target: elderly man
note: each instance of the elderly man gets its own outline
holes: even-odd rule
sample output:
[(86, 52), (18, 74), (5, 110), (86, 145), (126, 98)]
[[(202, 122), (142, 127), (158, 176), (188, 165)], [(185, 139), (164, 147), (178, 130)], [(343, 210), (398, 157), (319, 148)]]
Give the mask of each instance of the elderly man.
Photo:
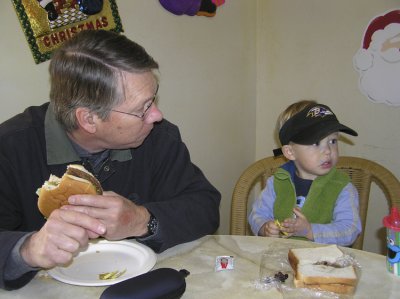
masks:
[[(159, 252), (180, 243), (191, 241), (204, 235), (214, 233), (219, 225), (219, 210), (220, 194), (207, 180), (199, 168), (191, 162), (188, 150), (182, 141), (177, 127), (166, 120), (154, 102), (157, 96), (158, 82), (154, 72), (159, 66), (141, 46), (119, 34), (108, 31), (85, 31), (78, 34), (54, 53), (49, 67), (51, 83), (50, 102), (37, 107), (31, 107), (0, 125), (0, 287), (7, 289), (19, 288), (29, 282), (38, 270), (68, 263), (77, 252), (93, 238), (103, 237), (109, 240), (117, 240), (133, 237)], [(102, 195), (77, 195), (69, 197), (69, 204), (55, 211), (46, 219), (38, 212), (36, 191), (51, 174), (62, 176), (68, 164), (81, 164), (95, 174), (105, 191)]]

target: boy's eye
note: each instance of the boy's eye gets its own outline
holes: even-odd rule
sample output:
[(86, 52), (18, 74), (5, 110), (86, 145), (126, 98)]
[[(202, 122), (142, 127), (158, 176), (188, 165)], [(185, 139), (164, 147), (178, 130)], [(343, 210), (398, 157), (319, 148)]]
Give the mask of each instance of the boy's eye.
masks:
[(337, 139), (333, 139), (329, 141), (331, 142), (329, 143), (333, 144), (336, 144), (337, 143)]
[(313, 146), (319, 146), (320, 145), (320, 141), (319, 141), (315, 143), (314, 142)]

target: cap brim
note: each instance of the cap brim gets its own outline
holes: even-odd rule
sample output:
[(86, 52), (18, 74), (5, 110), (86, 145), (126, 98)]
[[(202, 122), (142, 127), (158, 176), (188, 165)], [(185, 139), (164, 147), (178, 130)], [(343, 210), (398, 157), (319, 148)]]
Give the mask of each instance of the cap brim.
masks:
[(348, 134), (354, 136), (358, 136), (357, 132), (350, 128), (337, 122), (327, 122), (325, 123), (319, 123), (296, 135), (291, 138), (291, 141), (298, 144), (307, 145), (315, 144), (330, 134), (336, 132), (340, 132)]

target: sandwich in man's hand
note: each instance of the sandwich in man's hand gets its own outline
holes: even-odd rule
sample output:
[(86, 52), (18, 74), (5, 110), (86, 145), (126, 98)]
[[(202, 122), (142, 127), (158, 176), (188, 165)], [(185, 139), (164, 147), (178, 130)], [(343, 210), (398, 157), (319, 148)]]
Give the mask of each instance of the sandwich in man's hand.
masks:
[(47, 219), (53, 211), (68, 203), (68, 199), (71, 195), (88, 194), (99, 195), (103, 193), (103, 190), (100, 183), (93, 174), (88, 171), (81, 165), (75, 164), (67, 165), (67, 170), (61, 178), (51, 174), (49, 180), (44, 182), (43, 186), (37, 190), (38, 197), (38, 207), (41, 212)]
[(353, 294), (357, 283), (357, 276), (353, 265), (341, 265), (338, 261), (343, 258), (344, 254), (336, 245), (323, 246), (325, 247), (289, 249), (288, 258), (294, 272), (294, 283), (297, 288), (307, 288), (333, 292), (341, 294)]

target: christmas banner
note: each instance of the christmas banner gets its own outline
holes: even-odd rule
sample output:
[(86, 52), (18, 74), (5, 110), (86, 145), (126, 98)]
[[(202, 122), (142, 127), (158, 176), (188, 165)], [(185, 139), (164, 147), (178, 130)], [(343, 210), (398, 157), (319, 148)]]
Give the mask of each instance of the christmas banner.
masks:
[(51, 52), (58, 48), (64, 42), (83, 30), (109, 30), (122, 33), (123, 29), (115, 0), (12, 0), (13, 4), (36, 63), (40, 63), (50, 59)]

